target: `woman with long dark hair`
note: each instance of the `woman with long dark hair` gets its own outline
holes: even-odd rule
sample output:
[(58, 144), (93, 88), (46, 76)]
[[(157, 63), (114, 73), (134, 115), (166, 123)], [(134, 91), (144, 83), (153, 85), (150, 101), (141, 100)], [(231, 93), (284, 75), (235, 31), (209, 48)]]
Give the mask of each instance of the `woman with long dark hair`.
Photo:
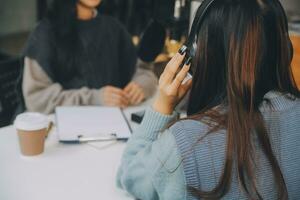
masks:
[[(189, 199), (300, 199), (300, 113), (300, 93), (297, 89), (291, 71), (291, 63), (293, 51), (289, 37), (286, 17), (279, 0), (215, 0), (207, 10), (197, 35), (197, 51), (191, 67), (193, 73), (193, 80), (183, 81), (190, 67), (188, 62), (179, 70), (184, 57), (179, 52), (166, 67), (159, 81), (159, 94), (152, 107), (148, 109), (141, 125), (128, 142), (117, 177), (118, 185), (137, 198), (145, 200), (150, 199), (178, 200)], [(191, 87), (191, 91), (188, 109), (188, 117), (174, 122), (176, 115), (174, 108)]]
[(63, 105), (100, 105), (126, 107), (129, 105), (134, 105), (139, 103), (149, 96), (155, 91), (157, 79), (151, 71), (136, 67), (141, 62), (137, 62), (136, 51), (129, 34), (125, 29), (118, 21), (111, 17), (104, 15), (97, 11), (99, 6), (101, 6), (101, 0), (54, 0), (46, 18), (41, 21), (31, 35), (24, 51), (25, 61), (23, 81), (23, 92), (26, 106), (28, 110), (49, 113), (53, 112), (56, 106)]

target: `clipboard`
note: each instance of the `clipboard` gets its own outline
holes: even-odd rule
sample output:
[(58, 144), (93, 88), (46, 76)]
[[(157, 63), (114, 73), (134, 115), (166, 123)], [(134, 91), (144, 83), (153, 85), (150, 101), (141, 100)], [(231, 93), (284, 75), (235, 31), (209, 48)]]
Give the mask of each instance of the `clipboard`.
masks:
[(69, 144), (99, 141), (122, 140), (127, 140), (131, 135), (132, 131), (129, 123), (122, 109), (115, 107), (93, 106), (64, 106), (60, 107), (56, 107), (55, 114), (57, 125), (58, 137), (60, 142)]

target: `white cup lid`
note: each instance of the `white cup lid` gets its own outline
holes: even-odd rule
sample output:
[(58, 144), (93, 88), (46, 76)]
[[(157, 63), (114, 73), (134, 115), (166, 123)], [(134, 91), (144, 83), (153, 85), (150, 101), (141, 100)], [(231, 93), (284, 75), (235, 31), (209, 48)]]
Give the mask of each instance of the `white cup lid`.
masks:
[(20, 130), (31, 131), (40, 130), (46, 128), (49, 124), (49, 122), (47, 116), (39, 113), (27, 112), (29, 113), (25, 113), (18, 115), (14, 123), (15, 128)]

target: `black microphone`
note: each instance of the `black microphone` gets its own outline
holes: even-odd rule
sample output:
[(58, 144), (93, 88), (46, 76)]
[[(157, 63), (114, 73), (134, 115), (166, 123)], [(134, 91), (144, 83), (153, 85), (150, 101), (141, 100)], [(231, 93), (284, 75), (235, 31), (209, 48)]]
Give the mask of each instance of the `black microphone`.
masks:
[(162, 24), (155, 20), (151, 20), (142, 34), (141, 37), (137, 50), (138, 57), (143, 61), (146, 62), (151, 62), (155, 61), (156, 57), (161, 53), (164, 47), (166, 36), (166, 30)]

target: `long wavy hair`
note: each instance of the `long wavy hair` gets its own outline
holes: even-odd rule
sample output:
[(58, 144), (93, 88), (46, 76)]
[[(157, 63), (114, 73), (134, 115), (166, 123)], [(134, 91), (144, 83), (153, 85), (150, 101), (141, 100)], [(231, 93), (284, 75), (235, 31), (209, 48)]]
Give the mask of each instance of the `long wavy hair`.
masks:
[[(270, 164), (277, 188), (278, 199), (287, 199), (288, 197), (285, 181), (279, 165), (274, 154), (262, 114), (259, 109), (260, 105), (264, 102), (264, 95), (270, 91), (277, 91), (287, 95), (292, 99), (300, 98), (300, 94), (296, 86), (291, 70), (291, 65), (293, 50), (289, 36), (286, 16), (279, 0), (216, 0), (208, 11), (198, 34), (196, 57), (193, 62), (194, 75), (188, 110), (188, 117), (201, 120), (204, 116), (209, 118), (217, 124), (208, 134), (218, 129), (227, 129), (226, 158), (222, 174), (215, 188), (210, 191), (205, 191), (189, 188), (198, 198), (217, 199), (222, 197), (229, 191), (233, 173), (237, 173), (239, 181), (246, 194), (250, 199), (263, 199), (255, 183), (255, 173), (256, 155), (253, 138), (257, 137), (259, 143)], [(217, 108), (226, 106), (226, 110), (220, 110)]]
[[(80, 59), (82, 55), (76, 51), (82, 48), (82, 44), (79, 38), (78, 31), (77, 6), (78, 0), (53, 0), (48, 10), (46, 17), (50, 22), (54, 35), (55, 47), (56, 45), (57, 64), (63, 66), (67, 74), (68, 73), (73, 73), (77, 70), (74, 68)], [(97, 9), (100, 9), (100, 5), (102, 8), (102, 2)]]

